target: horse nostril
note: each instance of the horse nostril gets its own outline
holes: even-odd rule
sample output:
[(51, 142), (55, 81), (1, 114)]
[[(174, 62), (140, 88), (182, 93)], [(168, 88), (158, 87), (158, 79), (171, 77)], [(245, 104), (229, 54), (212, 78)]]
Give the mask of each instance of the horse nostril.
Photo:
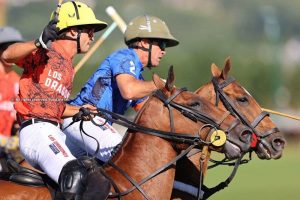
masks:
[(280, 138), (275, 138), (272, 142), (272, 147), (277, 151), (279, 151), (283, 149), (286, 142), (284, 139)]
[(246, 129), (247, 130), (242, 131), (240, 135), (240, 140), (245, 143), (249, 143), (251, 139), (252, 133), (250, 130)]

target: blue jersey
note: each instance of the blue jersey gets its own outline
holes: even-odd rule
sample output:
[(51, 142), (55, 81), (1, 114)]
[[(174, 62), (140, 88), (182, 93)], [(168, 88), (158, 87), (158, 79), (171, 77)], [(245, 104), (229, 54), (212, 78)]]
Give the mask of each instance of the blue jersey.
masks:
[(116, 51), (107, 57), (88, 81), (77, 95), (75, 99), (69, 101), (68, 104), (74, 105), (81, 106), (85, 104), (90, 104), (95, 106), (98, 108), (102, 108), (111, 111), (115, 113), (123, 114), (128, 108), (137, 104), (143, 101), (145, 99), (133, 100), (127, 100), (122, 97), (116, 81), (116, 76), (119, 74), (127, 74), (131, 75), (140, 80), (145, 80), (142, 76), (143, 66), (138, 56), (134, 50), (129, 48), (125, 48)]

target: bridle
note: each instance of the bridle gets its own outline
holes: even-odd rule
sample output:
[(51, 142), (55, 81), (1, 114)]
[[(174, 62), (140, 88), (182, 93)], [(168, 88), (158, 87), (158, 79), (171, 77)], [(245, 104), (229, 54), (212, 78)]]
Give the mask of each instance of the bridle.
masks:
[(235, 116), (242, 121), (242, 123), (249, 127), (256, 136), (258, 140), (259, 141), (273, 134), (274, 133), (279, 132), (279, 129), (276, 127), (264, 133), (260, 133), (256, 128), (261, 121), (266, 117), (269, 117), (269, 113), (265, 111), (263, 111), (252, 121), (254, 122), (249, 122), (247, 118), (237, 109), (232, 100), (228, 97), (223, 90), (223, 89), (229, 85), (234, 81), (235, 81), (234, 77), (230, 76), (221, 83), (218, 83), (218, 78), (213, 76), (212, 81), (216, 95), (216, 100), (215, 105), (217, 106), (219, 102), (219, 100), (221, 100), (226, 109), (233, 115)]
[[(228, 111), (222, 118), (222, 119), (217, 122), (210, 117), (206, 114), (198, 110), (177, 103), (173, 101), (178, 95), (187, 90), (185, 87), (180, 89), (176, 89), (170, 97), (168, 97), (164, 94), (162, 90), (158, 90), (153, 93), (152, 96), (158, 99), (167, 107), (169, 111), (170, 125), (170, 132), (163, 131), (150, 128), (137, 124), (128, 120), (123, 116), (109, 111), (104, 109), (98, 108), (97, 113), (91, 113), (92, 115), (96, 115), (103, 118), (107, 121), (110, 121), (126, 127), (131, 130), (140, 132), (141, 133), (153, 135), (173, 142), (174, 143), (178, 143), (189, 144), (190, 146), (184, 150), (178, 155), (169, 162), (164, 165), (151, 174), (144, 178), (139, 183), (132, 179), (126, 172), (109, 160), (104, 166), (111, 166), (124, 176), (133, 186), (125, 191), (121, 192), (117, 185), (107, 174), (103, 173), (110, 181), (116, 192), (109, 195), (110, 198), (120, 198), (128, 194), (136, 189), (143, 195), (145, 199), (150, 199), (146, 193), (141, 187), (141, 185), (173, 166), (177, 161), (188, 154), (193, 148), (198, 147), (198, 148), (204, 145), (211, 145), (213, 141), (202, 140), (199, 135), (202, 129), (208, 127), (212, 130), (219, 129), (221, 124), (230, 114)], [(199, 121), (205, 124), (205, 125), (201, 127), (198, 133), (194, 134), (190, 134), (176, 133), (174, 124), (173, 109), (177, 110), (183, 115), (196, 123)], [(225, 132), (228, 132), (239, 124), (239, 120), (235, 119)], [(100, 125), (91, 119), (92, 123), (98, 126)], [(82, 120), (80, 124), (80, 129), (82, 129)], [(99, 149), (98, 147), (94, 155), (96, 155)]]
[[(248, 120), (239, 110), (234, 104), (232, 100), (226, 94), (223, 89), (235, 81), (234, 77), (230, 76), (220, 83), (218, 81), (218, 77), (212, 77), (212, 83), (215, 91), (216, 97), (215, 106), (218, 106), (219, 101), (221, 100), (224, 106), (230, 113), (241, 121), (245, 125), (250, 128), (258, 142), (265, 143), (264, 137), (265, 138), (275, 133), (280, 130), (276, 127), (264, 133), (260, 133), (256, 128), (259, 124), (264, 118), (269, 116), (269, 112), (263, 111), (254, 119), (252, 123), (248, 121)], [(198, 199), (206, 199), (215, 193), (227, 187), (234, 177), (240, 164), (247, 163), (251, 158), (251, 151), (249, 155), (249, 160), (242, 160), (244, 153), (233, 163), (227, 162), (225, 158), (221, 161), (216, 161), (212, 159), (209, 160), (215, 163), (215, 164), (207, 168), (212, 168), (221, 165), (226, 165), (230, 166), (234, 165), (232, 172), (226, 180), (211, 188), (207, 188), (207, 190), (202, 197), (200, 195), (202, 183), (202, 171), (200, 168), (200, 184), (198, 190)], [(200, 158), (201, 168), (203, 165), (204, 160)], [(251, 144), (251, 147), (255, 148), (257, 144), (255, 141), (255, 145)]]

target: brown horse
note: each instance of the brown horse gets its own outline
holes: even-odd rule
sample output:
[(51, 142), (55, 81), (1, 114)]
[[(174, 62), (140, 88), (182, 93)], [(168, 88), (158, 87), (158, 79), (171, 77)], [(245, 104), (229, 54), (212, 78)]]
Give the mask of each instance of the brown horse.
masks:
[[(122, 199), (170, 199), (175, 173), (175, 168), (174, 164), (182, 153), (195, 146), (201, 147), (208, 144), (210, 149), (223, 152), (230, 157), (235, 158), (240, 155), (239, 148), (233, 145), (234, 141), (239, 141), (240, 135), (251, 135), (251, 132), (242, 123), (227, 112), (217, 108), (197, 95), (182, 89), (178, 89), (173, 86), (174, 78), (173, 70), (170, 70), (166, 84), (155, 74), (153, 79), (158, 89), (149, 99), (145, 104), (135, 119), (135, 124), (130, 127), (119, 148), (111, 160), (103, 166), (103, 170), (112, 181), (113, 189), (111, 198), (118, 198), (117, 192), (121, 192)], [(46, 187), (35, 187), (23, 186), (10, 182), (0, 181), (0, 200), (5, 200), (12, 199), (17, 200), (51, 199), (51, 196)], [(228, 141), (222, 146), (218, 147), (214, 147), (210, 139), (212, 127), (217, 127), (223, 130), (227, 133)], [(250, 148), (250, 143), (246, 145)]]
[[(231, 68), (231, 62), (228, 57), (225, 62), (225, 65), (222, 71), (213, 63), (211, 67), (211, 71), (213, 77), (212, 81), (197, 89), (195, 93), (218, 106), (218, 107), (229, 111), (238, 117), (248, 126), (249, 126), (253, 133), (251, 151), (254, 150), (260, 159), (279, 159), (281, 156), (284, 148), (285, 140), (270, 118), (268, 113), (264, 112), (256, 101), (245, 88), (240, 85), (236, 80), (228, 75)], [(193, 165), (189, 160), (185, 159), (177, 166), (176, 173), (176, 180), (198, 187), (199, 179), (195, 179), (195, 177), (199, 177), (199, 166), (200, 168), (199, 160), (200, 154), (198, 154), (189, 159), (193, 161)], [(185, 199), (195, 199), (195, 197), (174, 189), (173, 196), (174, 200), (178, 198)]]

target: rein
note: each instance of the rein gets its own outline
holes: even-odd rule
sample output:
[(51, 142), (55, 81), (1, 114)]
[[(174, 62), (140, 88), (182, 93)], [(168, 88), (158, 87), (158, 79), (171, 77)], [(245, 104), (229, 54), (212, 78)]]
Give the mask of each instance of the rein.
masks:
[[(221, 124), (229, 114), (228, 112), (226, 116), (223, 116), (219, 123), (214, 121), (211, 117), (197, 110), (178, 104), (173, 101), (177, 96), (186, 90), (186, 88), (182, 88), (175, 91), (173, 95), (169, 98), (160, 90), (155, 91), (152, 95), (162, 101), (169, 111), (170, 125), (170, 132), (163, 131), (150, 128), (132, 122), (121, 115), (112, 112), (101, 108), (98, 108), (96, 113), (89, 111), (89, 115), (99, 116), (105, 119), (107, 121), (103, 124), (98, 124), (94, 121), (92, 117), (88, 118), (96, 125), (99, 126), (103, 125), (108, 121), (115, 123), (128, 128), (128, 129), (155, 136), (174, 142), (179, 143), (190, 144), (190, 146), (182, 152), (169, 162), (142, 180), (138, 183), (134, 180), (124, 171), (109, 160), (106, 164), (111, 166), (121, 173), (133, 186), (124, 192), (120, 192), (118, 187), (110, 177), (106, 175), (107, 178), (111, 180), (112, 185), (117, 193), (111, 193), (109, 197), (121, 199), (121, 197), (128, 194), (136, 189), (143, 195), (145, 199), (150, 199), (148, 195), (142, 190), (141, 185), (168, 169), (184, 156), (188, 154), (192, 149), (201, 145), (210, 145), (215, 141), (205, 141), (200, 138), (199, 134), (188, 134), (176, 133), (174, 125), (173, 109), (178, 110), (181, 114), (195, 122), (200, 121), (206, 124), (200, 128), (199, 133), (200, 133), (202, 129), (209, 126), (214, 129), (219, 128)], [(84, 130), (82, 124), (84, 119), (81, 116), (80, 130)], [(228, 131), (235, 127), (237, 124), (236, 120), (230, 127)], [(99, 145), (98, 145), (94, 155), (96, 155), (99, 150)], [(88, 115), (87, 111), (81, 111), (85, 116)], [(84, 134), (89, 135), (83, 131)]]
[[(141, 132), (147, 134), (152, 135), (166, 139), (174, 142), (188, 144), (193, 144), (202, 145), (200, 144), (209, 145), (213, 142), (208, 142), (201, 139), (198, 134), (188, 134), (178, 133), (174, 131), (168, 132), (150, 128), (137, 124), (127, 119), (123, 116), (119, 114), (101, 108), (97, 108), (98, 113), (92, 113), (93, 115), (97, 115), (103, 118), (107, 121), (111, 121), (112, 122), (120, 125), (132, 130)], [(177, 110), (186, 117), (190, 119), (195, 122), (200, 121), (205, 124), (201, 129), (205, 128), (209, 125), (210, 127), (219, 129), (220, 125), (228, 115), (224, 116), (220, 122), (216, 122), (209, 116), (197, 110), (176, 103), (172, 101), (178, 95), (187, 90), (184, 88), (176, 90), (175, 95), (173, 95), (169, 98), (166, 97), (161, 90), (158, 90), (152, 94), (163, 102), (165, 106), (167, 106), (169, 110), (171, 130), (174, 130), (174, 121), (172, 111), (173, 108)], [(236, 120), (229, 128), (226, 132), (227, 132), (234, 128), (237, 124)], [(99, 126), (99, 125), (91, 119), (95, 125)]]
[[(121, 199), (120, 196), (124, 196), (137, 189), (142, 193), (145, 198), (151, 200), (141, 188), (140, 186), (146, 182), (150, 180), (161, 173), (168, 169), (173, 165), (180, 159), (184, 156), (188, 154), (196, 145), (190, 145), (187, 149), (183, 151), (177, 156), (169, 162), (161, 167), (150, 175), (145, 178), (138, 183), (132, 179), (131, 178), (129, 175), (120, 168), (113, 163), (109, 161), (106, 163), (110, 165), (117, 170), (133, 184), (134, 186), (128, 189), (124, 192), (112, 193), (108, 196), (111, 198), (114, 198), (119, 197), (119, 199)], [(116, 184), (113, 184), (114, 188), (115, 187), (117, 187)], [(117, 188), (117, 190), (115, 188), (116, 191), (119, 191), (121, 191)], [(113, 180), (111, 179), (109, 180), (113, 182)]]
[(209, 116), (204, 113), (194, 109), (178, 104), (172, 101), (174, 99), (181, 93), (188, 90), (186, 88), (183, 88), (176, 90), (174, 94), (171, 97), (167, 98), (165, 94), (160, 90), (157, 90), (154, 94), (154, 96), (161, 100), (168, 109), (169, 109), (170, 119), (171, 132), (173, 132), (172, 129), (174, 129), (174, 125), (172, 113), (172, 108), (174, 108), (179, 111), (185, 116), (193, 121), (200, 121), (213, 126), (219, 129), (220, 127), (221, 126), (217, 123)]

